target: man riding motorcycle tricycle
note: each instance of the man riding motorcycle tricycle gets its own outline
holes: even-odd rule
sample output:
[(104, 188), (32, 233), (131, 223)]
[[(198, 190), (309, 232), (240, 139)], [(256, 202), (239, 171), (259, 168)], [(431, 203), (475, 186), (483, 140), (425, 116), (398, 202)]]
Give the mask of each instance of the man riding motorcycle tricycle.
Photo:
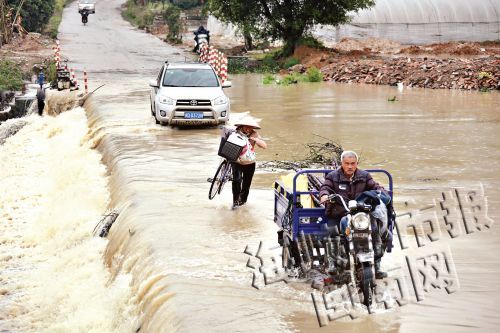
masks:
[[(346, 202), (357, 199), (364, 191), (377, 190), (383, 192), (387, 196), (385, 189), (376, 182), (368, 172), (357, 168), (358, 162), (358, 155), (352, 151), (344, 151), (341, 156), (341, 167), (327, 175), (320, 189), (320, 193), (321, 203), (326, 204), (326, 215), (328, 218), (328, 229), (332, 240), (331, 244), (332, 258), (338, 254), (339, 239), (348, 224), (346, 210), (348, 213), (350, 207), (346, 207)], [(384, 251), (378, 226), (372, 226), (372, 241), (375, 258), (375, 278), (380, 279), (387, 277), (387, 274), (381, 270), (381, 260)], [(328, 269), (329, 273), (335, 273), (337, 269), (334, 260), (329, 260)], [(332, 200), (332, 194), (337, 195), (337, 200)], [(346, 251), (348, 254), (349, 250), (347, 247)]]

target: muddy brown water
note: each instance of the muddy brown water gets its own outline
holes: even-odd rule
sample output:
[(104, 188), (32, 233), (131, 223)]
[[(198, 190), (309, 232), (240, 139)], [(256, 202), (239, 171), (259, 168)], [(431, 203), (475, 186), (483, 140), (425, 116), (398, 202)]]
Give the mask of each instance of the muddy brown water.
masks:
[[(218, 128), (190, 129), (159, 127), (150, 115), (148, 80), (155, 77), (164, 60), (183, 60), (191, 55), (131, 27), (120, 18), (119, 10), (122, 0), (98, 1), (96, 15), (90, 15), (88, 26), (82, 27), (74, 3), (65, 10), (60, 36), (63, 55), (68, 56), (78, 69), (85, 67), (89, 73), (90, 89), (106, 84), (86, 107), (90, 130), (89, 136), (101, 152), (109, 171), (112, 205), (122, 210), (111, 231), (105, 261), (112, 273), (129, 272), (133, 275), (132, 287), (141, 329), (145, 332), (198, 331), (258, 331), (415, 332), (432, 329), (444, 332), (494, 332), (500, 321), (496, 307), (500, 295), (498, 226), (494, 223), (491, 230), (451, 239), (444, 233), (436, 246), (450, 248), (461, 287), (450, 295), (442, 289), (432, 289), (422, 301), (387, 310), (379, 309), (373, 315), (363, 315), (356, 320), (344, 319), (331, 322), (325, 327), (319, 328), (307, 283), (274, 283), (258, 290), (252, 287), (252, 270), (246, 266), (249, 256), (243, 253), (246, 246), (255, 249), (261, 240), (267, 250), (277, 252), (276, 228), (273, 222), (273, 181), (279, 175), (266, 171), (257, 171), (247, 207), (234, 211), (230, 209), (230, 189), (226, 188), (221, 196), (212, 201), (207, 198), (209, 184), (205, 181), (217, 169)], [(258, 151), (258, 160), (301, 158), (307, 152), (303, 143), (321, 141), (320, 136), (333, 139), (361, 154), (363, 168), (381, 168), (389, 170), (394, 177), (396, 209), (405, 212), (404, 202), (413, 199), (419, 208), (431, 203), (452, 187), (471, 188), (482, 182), (488, 201), (488, 215), (494, 220), (499, 218), (500, 116), (499, 94), (413, 89), (399, 92), (397, 88), (319, 83), (288, 86), (264, 85), (260, 75), (232, 75), (233, 87), (228, 89), (234, 116), (249, 111), (261, 121), (263, 135), (270, 148)], [(404, 252), (397, 250), (385, 257), (384, 268), (391, 269), (404, 262)], [(387, 102), (394, 95), (398, 101)]]

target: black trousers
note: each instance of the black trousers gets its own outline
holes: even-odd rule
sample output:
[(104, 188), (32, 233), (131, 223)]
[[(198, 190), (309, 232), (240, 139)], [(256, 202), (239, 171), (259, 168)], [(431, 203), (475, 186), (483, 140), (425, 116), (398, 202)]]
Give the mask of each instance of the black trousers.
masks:
[(231, 163), (233, 172), (232, 190), (233, 196), (233, 202), (240, 201), (240, 203), (245, 203), (247, 200), (253, 176), (255, 171), (256, 163), (244, 165), (236, 163)]
[(38, 114), (41, 116), (42, 115), (45, 104), (43, 100), (39, 100), (37, 101), (38, 107)]

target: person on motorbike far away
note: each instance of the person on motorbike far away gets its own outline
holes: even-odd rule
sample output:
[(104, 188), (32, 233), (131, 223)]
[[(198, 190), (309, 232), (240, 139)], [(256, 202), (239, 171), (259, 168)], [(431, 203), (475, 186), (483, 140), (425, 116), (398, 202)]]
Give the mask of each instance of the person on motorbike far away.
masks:
[[(333, 202), (329, 201), (328, 196), (332, 194), (337, 194), (343, 197), (346, 203), (350, 200), (355, 200), (359, 195), (365, 191), (374, 190), (380, 190), (386, 192), (384, 188), (376, 182), (368, 172), (357, 168), (358, 164), (358, 155), (353, 151), (344, 151), (341, 155), (341, 166), (327, 175), (324, 182), (320, 188), (320, 193), (321, 203), (326, 203), (326, 214), (328, 218), (328, 226), (334, 230), (330, 236), (334, 239), (333, 246), (333, 251), (337, 256), (338, 250), (339, 230), (341, 225), (347, 225), (346, 211), (341, 203)], [(382, 243), (380, 236), (371, 238), (375, 254), (375, 274), (377, 279), (384, 279), (388, 274), (380, 270), (381, 258), (383, 254)], [(330, 264), (329, 271), (336, 270)], [(348, 254), (348, 249), (345, 250)]]
[(193, 32), (195, 36), (194, 39), (196, 43), (195, 47), (193, 51), (193, 52), (197, 52), (199, 48), (199, 35), (204, 34), (206, 35), (206, 38), (207, 44), (210, 44), (210, 39), (209, 30), (207, 30), (203, 27), (205, 26), (201, 26), (194, 32)]
[(83, 9), (80, 13), (82, 18), (82, 23), (85, 24), (88, 22), (88, 17), (90, 13), (87, 9)]

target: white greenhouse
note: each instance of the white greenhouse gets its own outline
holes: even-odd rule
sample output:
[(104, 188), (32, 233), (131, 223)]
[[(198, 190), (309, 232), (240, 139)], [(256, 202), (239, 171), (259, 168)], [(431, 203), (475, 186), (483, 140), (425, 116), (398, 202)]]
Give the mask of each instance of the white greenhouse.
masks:
[[(359, 38), (372, 37), (388, 39), (407, 44), (421, 44), (452, 41), (477, 41), (500, 40), (500, 0), (376, 0), (376, 5), (370, 9), (360, 11), (352, 14), (352, 22), (337, 27), (329, 26), (317, 26), (314, 30), (314, 35), (324, 42), (337, 42), (344, 37)], [(221, 23), (211, 16), (208, 21), (208, 27), (211, 32), (228, 37), (234, 33), (234, 29)]]

